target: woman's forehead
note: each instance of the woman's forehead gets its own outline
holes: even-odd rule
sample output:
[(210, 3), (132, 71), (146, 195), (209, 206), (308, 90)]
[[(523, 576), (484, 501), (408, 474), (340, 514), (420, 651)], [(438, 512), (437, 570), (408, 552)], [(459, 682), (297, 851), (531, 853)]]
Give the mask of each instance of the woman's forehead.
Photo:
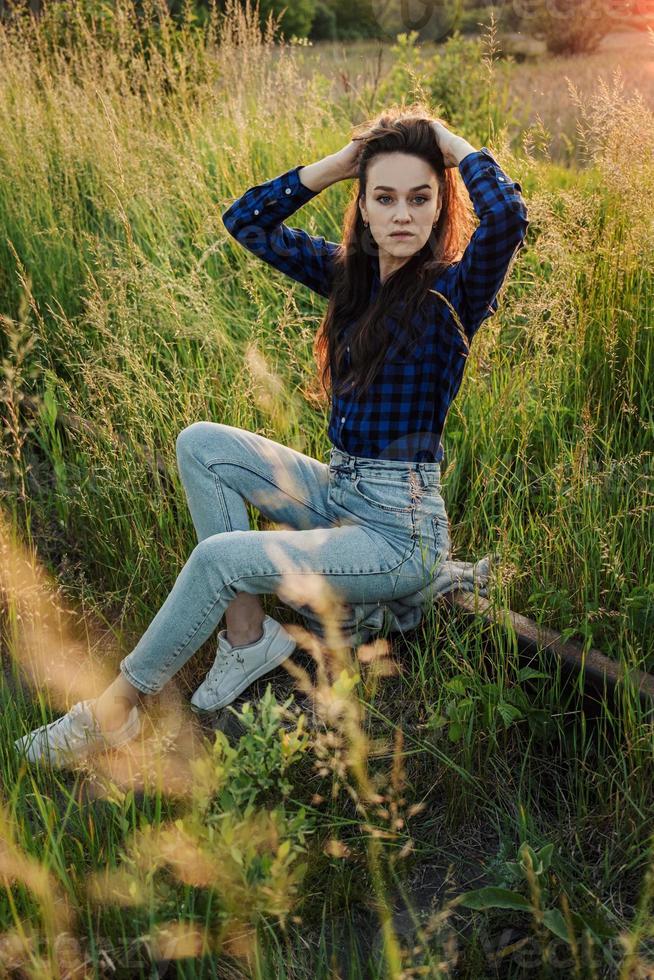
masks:
[(367, 182), (373, 190), (381, 186), (381, 189), (402, 193), (410, 193), (418, 189), (425, 189), (424, 184), (433, 189), (438, 186), (437, 176), (433, 168), (423, 159), (410, 154), (396, 152), (380, 155), (372, 160), (367, 170)]

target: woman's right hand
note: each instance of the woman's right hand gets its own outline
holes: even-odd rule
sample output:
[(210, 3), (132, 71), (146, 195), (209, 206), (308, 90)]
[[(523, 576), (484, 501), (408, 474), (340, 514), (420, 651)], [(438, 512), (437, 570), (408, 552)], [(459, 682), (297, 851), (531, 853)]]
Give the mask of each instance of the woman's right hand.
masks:
[(352, 140), (342, 149), (333, 154), (334, 163), (340, 180), (354, 178), (358, 177), (359, 167), (359, 160), (364, 143), (362, 137), (357, 137)]
[(470, 144), (462, 137), (458, 136), (451, 131), (440, 121), (432, 120), (432, 126), (436, 135), (437, 142), (442, 154), (445, 168), (450, 168), (457, 167), (463, 155), (470, 151), (474, 151), (474, 147)]

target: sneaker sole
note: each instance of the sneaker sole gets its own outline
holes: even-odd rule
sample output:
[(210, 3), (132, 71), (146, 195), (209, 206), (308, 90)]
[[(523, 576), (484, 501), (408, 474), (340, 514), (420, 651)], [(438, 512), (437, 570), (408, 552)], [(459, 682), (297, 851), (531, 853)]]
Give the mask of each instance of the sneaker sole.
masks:
[(191, 709), (197, 714), (209, 713), (214, 712), (226, 706), (234, 701), (242, 691), (248, 687), (261, 676), (267, 673), (284, 661), (291, 655), (297, 645), (296, 641), (290, 638), (283, 649), (280, 651), (270, 660), (256, 669), (226, 695), (211, 706), (207, 707), (198, 707), (191, 702)]

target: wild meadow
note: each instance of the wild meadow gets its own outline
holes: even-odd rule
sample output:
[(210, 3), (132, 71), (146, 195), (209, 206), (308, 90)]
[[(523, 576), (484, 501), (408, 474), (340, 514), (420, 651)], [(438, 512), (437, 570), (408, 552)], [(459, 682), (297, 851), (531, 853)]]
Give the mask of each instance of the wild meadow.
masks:
[[(235, 2), (201, 29), (189, 22), (174, 26), (160, 7), (138, 24), (127, 2), (91, 21), (61, 2), (39, 21), (0, 22), (0, 547), (1, 709), (0, 966), (6, 977), (368, 978), (373, 977), (647, 977), (654, 976), (653, 715), (630, 679), (632, 669), (654, 670), (653, 425), (654, 325), (654, 32), (640, 80), (626, 52), (623, 77), (564, 91), (556, 57), (529, 68), (571, 124), (564, 133), (518, 115), (526, 67), (499, 56), (494, 30), (420, 51), (408, 33), (390, 43), (386, 71), (338, 88), (310, 46), (276, 40)], [(220, 216), (245, 188), (342, 148), (355, 125), (388, 105), (422, 99), (472, 144), (488, 146), (523, 190), (531, 225), (498, 307), (474, 339), (463, 385), (448, 417), (442, 476), (456, 559), (499, 554), (488, 594), (494, 609), (521, 613), (613, 658), (625, 671), (616, 689), (589, 695), (582, 674), (566, 675), (550, 650), (521, 660), (513, 632), (436, 603), (412, 635), (386, 635), (350, 651), (332, 627), (321, 645), (277, 595), (264, 596), (265, 611), (286, 621), (299, 642), (289, 668), (259, 682), (226, 714), (234, 725), (200, 725), (187, 703), (216, 653), (210, 640), (148, 707), (148, 725), (139, 743), (66, 772), (18, 764), (12, 741), (104, 688), (166, 597), (196, 541), (174, 457), (176, 435), (188, 424), (204, 418), (252, 429), (326, 462), (329, 404), (316, 385), (312, 346), (326, 301), (263, 264), (229, 237)], [(292, 224), (335, 241), (355, 181), (329, 187), (293, 216)], [(316, 583), (315, 606), (331, 625), (334, 607)], [(252, 527), (267, 526), (253, 507)]]

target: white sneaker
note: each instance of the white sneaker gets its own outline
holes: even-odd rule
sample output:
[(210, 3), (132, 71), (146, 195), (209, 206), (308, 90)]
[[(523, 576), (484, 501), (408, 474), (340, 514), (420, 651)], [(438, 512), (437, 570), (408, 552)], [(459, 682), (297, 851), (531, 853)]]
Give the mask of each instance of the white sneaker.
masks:
[(141, 718), (137, 705), (133, 706), (124, 725), (118, 729), (103, 733), (92, 709), (96, 699), (90, 699), (77, 703), (65, 714), (51, 723), (41, 726), (14, 742), (14, 747), (19, 754), (30, 762), (44, 762), (56, 767), (62, 768), (73, 763), (79, 759), (104, 749), (117, 747), (135, 738), (141, 730)]
[(252, 644), (232, 646), (227, 639), (227, 629), (222, 629), (218, 635), (218, 648), (216, 657), (204, 680), (191, 697), (191, 708), (197, 712), (212, 712), (224, 707), (230, 703), (256, 679), (272, 670), (289, 657), (298, 644), (279, 622), (265, 614), (263, 622), (263, 636)]

